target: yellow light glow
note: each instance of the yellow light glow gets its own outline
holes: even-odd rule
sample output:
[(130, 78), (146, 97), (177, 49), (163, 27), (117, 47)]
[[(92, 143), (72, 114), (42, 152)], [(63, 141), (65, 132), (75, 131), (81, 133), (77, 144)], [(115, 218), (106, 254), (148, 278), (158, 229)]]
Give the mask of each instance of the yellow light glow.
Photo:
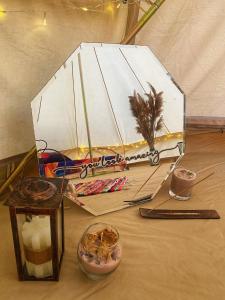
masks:
[(42, 24), (43, 26), (47, 26), (47, 23), (46, 12), (44, 12), (43, 20)]
[[(127, 150), (132, 150), (135, 148), (137, 148), (147, 146), (147, 142), (144, 140), (143, 140), (135, 143), (119, 145), (118, 143), (112, 146), (113, 145), (105, 146), (100, 146), (92, 147), (92, 149), (96, 151), (100, 151), (104, 153), (108, 153), (110, 150), (115, 151), (119, 148), (120, 150), (120, 147)], [(170, 140), (171, 139), (180, 137), (181, 138), (185, 135), (181, 132), (177, 132), (175, 133), (169, 133), (165, 135), (159, 137), (155, 137), (155, 141), (156, 143)], [(77, 151), (80, 152), (84, 153), (89, 151), (89, 148), (86, 146), (81, 144), (79, 148), (77, 148)]]
[(89, 8), (85, 7), (80, 8), (84, 11), (88, 11), (88, 9)]
[(116, 9), (120, 8), (121, 4), (119, 2), (116, 7), (118, 8)]
[(6, 12), (2, 6), (0, 4), (0, 19), (4, 19), (6, 15)]
[(113, 12), (113, 7), (110, 3), (108, 6), (107, 4), (106, 10), (111, 13)]
[(44, 12), (43, 21), (43, 26), (47, 26), (46, 12)]

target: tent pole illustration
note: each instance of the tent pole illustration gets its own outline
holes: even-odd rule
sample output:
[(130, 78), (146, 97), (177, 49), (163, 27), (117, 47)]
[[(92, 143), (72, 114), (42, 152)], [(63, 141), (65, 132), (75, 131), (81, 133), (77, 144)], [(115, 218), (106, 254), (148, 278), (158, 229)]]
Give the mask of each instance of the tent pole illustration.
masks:
[(94, 50), (96, 58), (98, 65), (102, 78), (107, 95), (112, 112), (114, 120), (115, 120), (115, 122), (118, 134), (119, 135), (120, 141), (122, 145), (124, 154), (125, 156), (125, 150), (124, 143), (121, 132), (119, 128), (118, 122), (116, 118), (115, 114), (110, 97), (109, 92), (107, 88), (107, 87), (103, 73), (99, 60), (98, 56), (96, 52), (96, 51), (95, 47)]
[[(78, 54), (79, 71), (80, 73), (81, 87), (82, 91), (83, 105), (85, 117), (86, 126), (87, 132), (88, 142), (90, 157), (90, 158), (93, 163), (93, 157), (91, 141), (90, 131), (88, 117), (86, 102), (85, 92), (84, 85), (83, 77), (82, 66), (81, 57), (79, 52)], [(94, 169), (92, 169), (92, 175), (94, 175)]]
[(73, 88), (73, 92), (74, 108), (75, 123), (76, 129), (76, 138), (77, 150), (78, 148), (78, 135), (77, 122), (77, 118), (76, 103), (75, 87), (74, 71), (73, 61), (71, 62), (72, 68), (72, 76)]

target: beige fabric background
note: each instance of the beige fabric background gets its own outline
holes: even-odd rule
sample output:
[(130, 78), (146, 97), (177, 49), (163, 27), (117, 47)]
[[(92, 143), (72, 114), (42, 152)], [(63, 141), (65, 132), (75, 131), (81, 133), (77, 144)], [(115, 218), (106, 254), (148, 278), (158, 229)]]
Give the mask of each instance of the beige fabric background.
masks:
[[(35, 12), (17, 13), (7, 14), (5, 18), (0, 17), (0, 55), (1, 59), (0, 74), (0, 159), (28, 151), (34, 142), (30, 104), (32, 99), (47, 81), (62, 64), (66, 58), (77, 46), (82, 41), (120, 42), (125, 29), (126, 17), (126, 12), (120, 9), (118, 14), (112, 14), (108, 11), (101, 13), (85, 12), (72, 9), (74, 3), (83, 3), (87, 1), (59, 0), (4, 0), (0, 2), (4, 9), (15, 10), (35, 10)], [(149, 22), (138, 35), (136, 43), (149, 45), (157, 55), (185, 92), (187, 96), (187, 115), (208, 115), (223, 116), (225, 112), (225, 82), (225, 0), (214, 1), (208, 0), (167, 0)], [(47, 11), (47, 27), (40, 26), (43, 11)]]
[(136, 43), (149, 45), (177, 82), (184, 91), (187, 97), (187, 115), (214, 116), (225, 116), (225, 31), (225, 0), (219, 0), (213, 1), (209, 0), (171, 0), (165, 2), (138, 35), (136, 39)]
[[(0, 55), (1, 59), (0, 72), (0, 160), (29, 150), (34, 143), (34, 138), (30, 102), (64, 62), (68, 56), (72, 53), (81, 42), (117, 42), (121, 40), (125, 31), (126, 20), (127, 16), (127, 9), (122, 6), (116, 13), (112, 13), (106, 9), (105, 12), (88, 12), (74, 9), (74, 3), (80, 4), (89, 2), (87, 1), (57, 0), (4, 0), (0, 2), (2, 8), (6, 10), (25, 10), (25, 13), (9, 13), (4, 17), (0, 14)], [(47, 26), (43, 28), (42, 24), (44, 11), (47, 11)]]

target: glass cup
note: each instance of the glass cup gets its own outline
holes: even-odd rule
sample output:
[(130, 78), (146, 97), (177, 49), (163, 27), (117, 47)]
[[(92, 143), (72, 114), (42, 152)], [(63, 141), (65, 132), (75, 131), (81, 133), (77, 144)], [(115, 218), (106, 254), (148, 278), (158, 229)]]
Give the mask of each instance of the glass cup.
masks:
[(88, 227), (84, 233), (78, 245), (77, 254), (79, 264), (82, 271), (90, 278), (96, 280), (103, 278), (112, 272), (117, 268), (120, 263), (121, 259), (122, 251), (119, 239), (119, 234), (117, 230), (113, 226), (103, 223), (97, 223)]
[(196, 173), (182, 167), (177, 167), (174, 171), (172, 175), (171, 183), (169, 192), (170, 196), (178, 200), (187, 200), (191, 198), (192, 187), (196, 178)]

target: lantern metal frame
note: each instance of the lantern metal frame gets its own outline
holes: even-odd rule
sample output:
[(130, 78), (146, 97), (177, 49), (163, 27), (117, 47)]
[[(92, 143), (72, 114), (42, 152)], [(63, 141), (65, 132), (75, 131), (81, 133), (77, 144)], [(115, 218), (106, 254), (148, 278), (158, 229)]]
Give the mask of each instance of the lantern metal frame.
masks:
[[(21, 281), (58, 281), (63, 257), (64, 253), (64, 207), (63, 194), (66, 188), (68, 183), (68, 179), (37, 177), (31, 177), (29, 178), (43, 180), (54, 184), (57, 188), (56, 193), (50, 199), (43, 201), (34, 201), (29, 198), (23, 199), (19, 197), (19, 193), (16, 191), (12, 192), (9, 197), (5, 203), (9, 208), (14, 247), (17, 268), (18, 278)], [(23, 215), (42, 215), (50, 217), (51, 248), (52, 256), (52, 261), (53, 275), (48, 277), (38, 278), (31, 276), (27, 274), (26, 267), (22, 261), (22, 246), (20, 242), (19, 231), (17, 219), (17, 215)], [(58, 211), (61, 215), (61, 254), (59, 258), (59, 256), (58, 223), (58, 219), (57, 215)]]

